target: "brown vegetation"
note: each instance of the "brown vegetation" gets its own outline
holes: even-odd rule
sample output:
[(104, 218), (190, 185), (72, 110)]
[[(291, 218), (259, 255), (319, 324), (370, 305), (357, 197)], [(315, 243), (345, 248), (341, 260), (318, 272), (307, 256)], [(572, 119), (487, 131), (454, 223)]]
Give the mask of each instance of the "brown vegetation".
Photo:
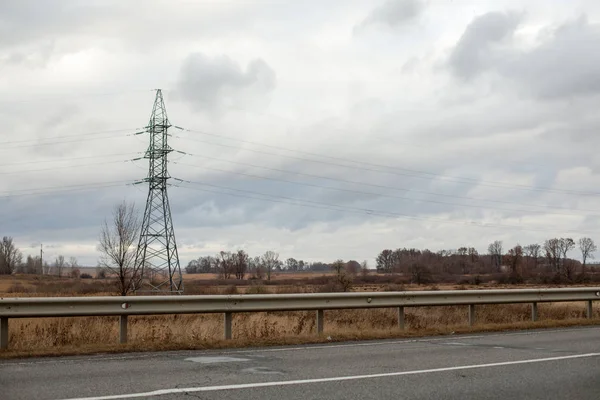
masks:
[(583, 303), (558, 303), (539, 305), (539, 322), (531, 322), (530, 305), (490, 305), (477, 307), (477, 325), (471, 329), (467, 325), (467, 308), (457, 306), (408, 308), (405, 315), (406, 331), (400, 331), (398, 326), (396, 309), (344, 310), (325, 311), (325, 331), (323, 337), (315, 335), (315, 312), (284, 312), (235, 314), (233, 320), (233, 341), (223, 342), (223, 316), (219, 314), (148, 316), (130, 317), (129, 344), (118, 347), (118, 323), (116, 317), (53, 318), (12, 320), (10, 326), (10, 350), (0, 353), (0, 357), (7, 357), (28, 355), (88, 353), (110, 351), (182, 349), (195, 349), (259, 345), (269, 345), (357, 339), (369, 339), (444, 334), (475, 331), (485, 331), (539, 327), (579, 325), (600, 323), (598, 306), (594, 311), (595, 319), (585, 320), (585, 307)]

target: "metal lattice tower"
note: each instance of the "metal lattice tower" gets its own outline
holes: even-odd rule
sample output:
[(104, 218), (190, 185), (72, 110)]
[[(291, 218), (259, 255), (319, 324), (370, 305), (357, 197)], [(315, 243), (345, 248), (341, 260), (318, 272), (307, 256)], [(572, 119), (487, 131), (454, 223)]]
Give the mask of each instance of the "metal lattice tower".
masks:
[(168, 129), (170, 125), (163, 100), (162, 91), (158, 88), (149, 123), (145, 132), (149, 134), (149, 146), (144, 157), (149, 160), (149, 168), (148, 177), (138, 183), (148, 183), (149, 189), (137, 250), (135, 262), (136, 271), (140, 271), (140, 278), (136, 285), (136, 292), (150, 292), (183, 293), (183, 283), (167, 191), (168, 183), (170, 176), (168, 172), (168, 154), (174, 150), (168, 145)]

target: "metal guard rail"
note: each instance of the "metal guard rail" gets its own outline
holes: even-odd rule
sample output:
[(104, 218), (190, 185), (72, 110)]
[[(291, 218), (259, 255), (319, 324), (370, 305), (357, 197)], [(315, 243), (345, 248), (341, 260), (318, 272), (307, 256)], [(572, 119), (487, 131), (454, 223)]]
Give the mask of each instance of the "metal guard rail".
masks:
[(224, 337), (229, 340), (232, 336), (232, 313), (249, 312), (290, 311), (317, 310), (317, 333), (323, 333), (324, 310), (372, 308), (398, 308), (398, 321), (400, 329), (404, 328), (404, 307), (469, 305), (469, 325), (475, 324), (475, 305), (490, 304), (532, 303), (532, 320), (537, 320), (537, 303), (548, 302), (560, 302), (587, 301), (587, 317), (592, 318), (592, 302), (600, 299), (600, 287), (579, 287), (577, 288), (538, 289), (470, 290), (436, 291), (330, 293), (253, 295), (158, 296), (17, 298), (0, 298), (0, 349), (6, 349), (8, 345), (8, 322), (10, 318), (74, 317), (79, 316), (120, 316), (120, 341), (124, 344), (127, 340), (127, 315), (185, 314), (204, 313), (224, 313)]

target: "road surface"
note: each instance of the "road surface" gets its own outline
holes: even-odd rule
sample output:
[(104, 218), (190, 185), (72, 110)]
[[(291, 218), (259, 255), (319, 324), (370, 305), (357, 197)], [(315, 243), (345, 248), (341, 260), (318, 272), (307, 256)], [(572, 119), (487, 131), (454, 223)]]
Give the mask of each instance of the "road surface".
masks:
[(213, 351), (193, 351), (10, 360), (0, 361), (0, 398), (4, 400), (33, 399), (178, 399), (266, 399), (345, 399), (564, 399), (600, 399), (600, 327), (585, 327), (553, 330), (420, 338), (412, 340), (396, 340), (256, 349)]

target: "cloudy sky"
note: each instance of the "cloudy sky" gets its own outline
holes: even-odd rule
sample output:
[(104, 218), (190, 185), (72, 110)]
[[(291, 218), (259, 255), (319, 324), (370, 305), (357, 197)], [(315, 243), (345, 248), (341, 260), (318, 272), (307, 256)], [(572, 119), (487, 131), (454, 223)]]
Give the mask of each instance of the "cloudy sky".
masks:
[(170, 122), (186, 130), (172, 130), (171, 146), (187, 154), (171, 154), (170, 175), (187, 181), (171, 188), (169, 194), (182, 266), (201, 255), (242, 248), (253, 255), (274, 249), (284, 258), (331, 261), (337, 258), (372, 261), (383, 248), (416, 247), (436, 250), (473, 246), (484, 252), (491, 241), (502, 240), (506, 245), (537, 243), (554, 236), (600, 238), (600, 160), (596, 155), (600, 140), (600, 52), (600, 3), (592, 0), (449, 0), (213, 1), (153, 0), (141, 7), (133, 1), (65, 1), (2, 0), (0, 8), (0, 234), (12, 236), (25, 254), (33, 254), (42, 242), (49, 260), (59, 254), (78, 257), (82, 264), (95, 265), (98, 259), (96, 245), (100, 226), (116, 203), (126, 199), (143, 209), (148, 187), (129, 184), (145, 177), (148, 164), (136, 160), (149, 144), (147, 135), (132, 135), (148, 123), (156, 88), (163, 89)]

